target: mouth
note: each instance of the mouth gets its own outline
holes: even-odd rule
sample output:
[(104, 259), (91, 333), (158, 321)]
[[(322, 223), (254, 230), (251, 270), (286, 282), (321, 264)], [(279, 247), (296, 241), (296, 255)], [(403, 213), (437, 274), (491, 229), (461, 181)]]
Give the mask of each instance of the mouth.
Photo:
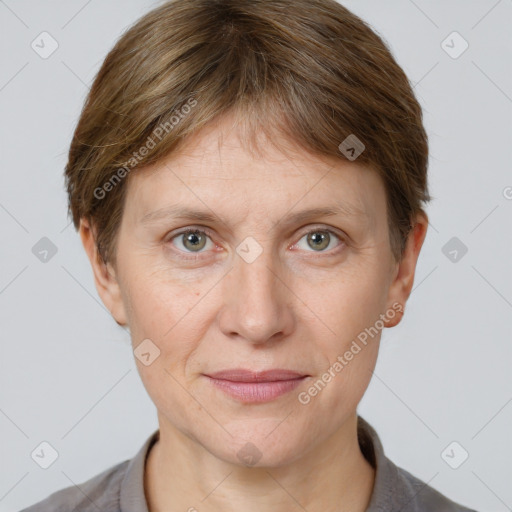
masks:
[(250, 370), (240, 369), (231, 369), (204, 375), (209, 379), (211, 384), (225, 393), (232, 398), (245, 403), (260, 403), (272, 401), (294, 389), (310, 376), (293, 370), (277, 369), (255, 372)]

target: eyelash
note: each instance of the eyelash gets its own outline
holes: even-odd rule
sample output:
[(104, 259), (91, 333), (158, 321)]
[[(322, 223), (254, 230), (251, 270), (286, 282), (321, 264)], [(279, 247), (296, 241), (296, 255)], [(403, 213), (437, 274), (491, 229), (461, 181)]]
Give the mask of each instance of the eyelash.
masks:
[[(296, 245), (305, 237), (310, 234), (319, 232), (328, 233), (335, 236), (341, 242), (337, 248), (326, 251), (318, 251), (319, 256), (311, 256), (314, 257), (321, 257), (321, 255), (326, 254), (331, 255), (336, 254), (341, 250), (339, 246), (343, 246), (347, 243), (345, 237), (330, 229), (322, 227), (315, 227), (302, 234), (298, 241), (293, 244), (292, 247)], [(199, 232), (201, 234), (205, 234), (213, 241), (212, 239), (214, 235), (209, 229), (202, 227), (197, 227), (193, 226), (182, 230), (166, 238), (166, 242), (171, 242), (181, 236), (191, 233)], [(198, 260), (203, 258), (203, 252), (199, 252), (192, 256), (182, 256), (183, 254), (188, 255), (192, 255), (193, 253), (176, 249), (184, 259), (193, 260)], [(306, 251), (310, 253), (315, 251)]]

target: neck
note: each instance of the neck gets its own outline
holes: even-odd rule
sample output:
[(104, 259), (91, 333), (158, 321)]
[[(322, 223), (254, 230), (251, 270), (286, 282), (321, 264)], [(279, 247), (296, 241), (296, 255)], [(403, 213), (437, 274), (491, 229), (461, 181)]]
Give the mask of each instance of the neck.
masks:
[(242, 509), (247, 512), (287, 512), (293, 507), (303, 508), (311, 512), (364, 512), (367, 508), (374, 485), (375, 471), (361, 452), (357, 438), (357, 415), (353, 415), (329, 438), (314, 449), (292, 463), (277, 467), (247, 467), (234, 464), (218, 459), (193, 440), (159, 417), (160, 433), (159, 438), (150, 451), (146, 463), (144, 482), (149, 512), (191, 511), (230, 512)]

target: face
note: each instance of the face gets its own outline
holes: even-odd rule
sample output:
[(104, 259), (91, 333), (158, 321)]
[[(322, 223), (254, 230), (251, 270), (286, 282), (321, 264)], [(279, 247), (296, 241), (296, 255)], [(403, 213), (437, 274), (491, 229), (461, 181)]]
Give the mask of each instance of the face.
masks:
[[(230, 124), (223, 121), (202, 131), (168, 159), (131, 175), (118, 239), (116, 269), (93, 264), (98, 292), (118, 322), (129, 324), (135, 354), (146, 354), (136, 361), (143, 382), (159, 413), (160, 428), (178, 431), (220, 459), (240, 465), (243, 455), (249, 455), (254, 465), (276, 466), (292, 462), (325, 441), (353, 416), (371, 378), (376, 361), (382, 327), (396, 324), (411, 288), (415, 264), (424, 233), (420, 232), (409, 245), (401, 266), (394, 261), (390, 247), (384, 185), (376, 172), (355, 162), (322, 159), (292, 147), (284, 153), (266, 142), (259, 157), (244, 150)], [(216, 372), (235, 369), (259, 372), (276, 369), (293, 371), (299, 375), (269, 375), (264, 383), (240, 384), (209, 377)], [(93, 245), (86, 223), (80, 233), (93, 263)], [(230, 375), (230, 380), (246, 380), (246, 376)]]

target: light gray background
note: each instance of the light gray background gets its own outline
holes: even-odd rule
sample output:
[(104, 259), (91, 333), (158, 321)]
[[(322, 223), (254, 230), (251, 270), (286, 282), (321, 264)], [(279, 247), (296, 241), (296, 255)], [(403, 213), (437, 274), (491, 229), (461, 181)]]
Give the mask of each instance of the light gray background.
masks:
[[(355, 0), (342, 2), (370, 23), (386, 39), (414, 85), (423, 108), (431, 145), (430, 186), (434, 199), (428, 209), (431, 225), (419, 262), (415, 286), (402, 324), (384, 332), (377, 369), (358, 411), (378, 430), (389, 458), (456, 501), (486, 512), (512, 510), (512, 381), (511, 377), (512, 347), (512, 229), (512, 70), (512, 0), (479, 0)], [(127, 333), (115, 323), (99, 300), (80, 240), (66, 216), (66, 200), (62, 175), (70, 139), (88, 88), (104, 57), (124, 29), (156, 4), (148, 0), (74, 0), (48, 1), (0, 0), (0, 102), (1, 180), (0, 203), (1, 248), (0, 291), (1, 338), (0, 399), (0, 512), (17, 511), (68, 485), (78, 484), (109, 467), (132, 456), (157, 425), (156, 414), (137, 373)], [(60, 453), (56, 462), (44, 471), (29, 456), (42, 441), (47, 441)], [(448, 466), (440, 454), (454, 440), (469, 452), (469, 458), (456, 470)], [(48, 31), (60, 46), (48, 59), (42, 59), (30, 46), (42, 31)], [(457, 60), (446, 54), (440, 43), (457, 30), (470, 46)], [(45, 264), (35, 257), (31, 248), (44, 236), (57, 245), (58, 253)], [(469, 249), (456, 263), (450, 260), (441, 250), (455, 236)]]

